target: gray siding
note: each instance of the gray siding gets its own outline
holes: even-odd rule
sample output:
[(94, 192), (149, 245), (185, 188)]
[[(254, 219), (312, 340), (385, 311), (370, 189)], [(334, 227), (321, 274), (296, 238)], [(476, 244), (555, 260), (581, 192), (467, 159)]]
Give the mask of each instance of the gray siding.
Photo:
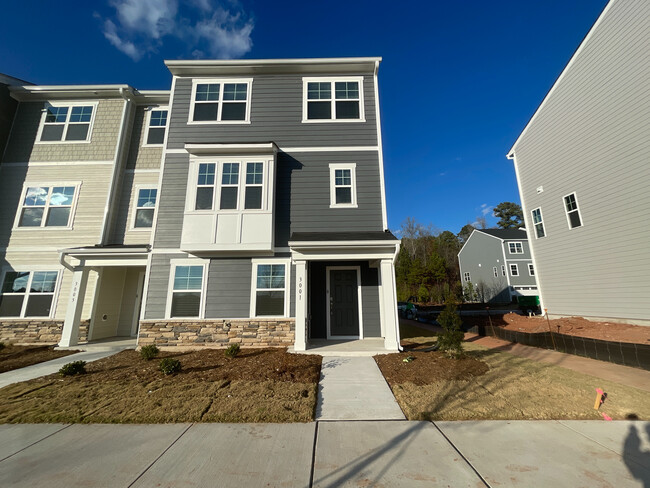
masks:
[(320, 123), (302, 123), (302, 112), (303, 90), (302, 77), (309, 74), (297, 74), (293, 75), (255, 75), (253, 78), (251, 104), (251, 124), (240, 124), (188, 125), (192, 84), (192, 78), (177, 78), (173, 100), (168, 148), (182, 148), (185, 143), (243, 143), (273, 141), (280, 146), (312, 146), (377, 145), (376, 115), (374, 94), (373, 75), (367, 74), (364, 78), (364, 99), (366, 122)]
[(165, 163), (162, 184), (159, 193), (159, 206), (154, 243), (154, 247), (176, 249), (180, 246), (186, 196), (189, 161), (189, 155), (177, 154), (167, 154)]
[[(503, 258), (503, 245), (500, 239), (475, 231), (471, 235), (458, 255), (462, 285), (466, 285), (464, 273), (469, 272), (471, 282), (475, 288), (480, 285), (486, 287), (487, 301), (498, 302), (510, 302), (510, 295), (508, 281), (501, 271), (501, 266), (506, 264)], [(493, 267), (497, 268), (498, 277), (494, 278)], [(509, 274), (508, 266), (505, 271)]]
[[(558, 314), (650, 320), (650, 261), (649, 257), (650, 227), (646, 224), (650, 206), (650, 83), (650, 33), (650, 3), (646, 0), (613, 0), (605, 13), (514, 147), (527, 228), (533, 229), (530, 211), (541, 206), (547, 237), (531, 240), (544, 307), (552, 314)], [(562, 197), (573, 192), (577, 195), (583, 226), (569, 230)], [(535, 189), (543, 185), (544, 192), (538, 194)]]
[(209, 267), (205, 318), (250, 318), (250, 307), (252, 276), (252, 265), (250, 257), (249, 258), (211, 259)]
[(186, 254), (153, 254), (151, 262), (146, 301), (144, 319), (159, 319), (165, 317), (167, 295), (169, 287), (170, 269), (170, 259), (179, 258), (185, 258)]

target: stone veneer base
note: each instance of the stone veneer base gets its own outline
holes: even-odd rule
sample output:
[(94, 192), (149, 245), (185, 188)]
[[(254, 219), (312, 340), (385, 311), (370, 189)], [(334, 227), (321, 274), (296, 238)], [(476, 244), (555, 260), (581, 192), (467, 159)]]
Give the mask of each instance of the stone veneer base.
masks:
[[(41, 345), (56, 344), (60, 341), (63, 327), (63, 320), (57, 320), (15, 319), (17, 320), (0, 320), (0, 341), (8, 344), (23, 345)], [(83, 342), (87, 340), (89, 320), (81, 321), (79, 329), (79, 342)]]

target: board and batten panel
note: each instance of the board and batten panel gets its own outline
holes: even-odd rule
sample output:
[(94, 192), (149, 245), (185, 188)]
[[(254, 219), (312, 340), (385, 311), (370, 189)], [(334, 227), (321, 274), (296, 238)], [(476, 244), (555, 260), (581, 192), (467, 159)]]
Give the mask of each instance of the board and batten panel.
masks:
[(168, 148), (183, 148), (185, 143), (252, 143), (273, 141), (279, 146), (376, 146), (378, 142), (373, 78), (373, 74), (365, 74), (363, 83), (365, 114), (365, 122), (346, 122), (302, 123), (303, 86), (302, 77), (310, 74), (297, 74), (293, 75), (253, 75), (250, 114), (250, 124), (188, 124), (191, 100), (192, 78), (177, 78), (173, 98)]
[(139, 189), (152, 188), (157, 188), (159, 175), (155, 172), (148, 172), (144, 173), (138, 172), (127, 172), (123, 176), (119, 206), (117, 212), (115, 230), (111, 241), (116, 244), (149, 244), (151, 235), (151, 228), (133, 228), (134, 214), (136, 210), (138, 194)]
[[(4, 156), (3, 162), (11, 162), (46, 161), (52, 162), (67, 161), (106, 161), (113, 160), (115, 156), (118, 137), (122, 119), (122, 114), (125, 101), (120, 99), (99, 100), (92, 130), (90, 143), (36, 143), (41, 117), (46, 102), (20, 102)], [(82, 103), (87, 100), (78, 100), (74, 103)], [(89, 103), (95, 102), (88, 99)]]
[(129, 149), (126, 167), (128, 169), (144, 170), (160, 168), (162, 155), (162, 146), (146, 147), (142, 147), (146, 142), (147, 134), (145, 133), (147, 112), (151, 106), (138, 105), (135, 109), (131, 141)]
[[(531, 236), (531, 244), (537, 266), (536, 272), (545, 306), (551, 314), (650, 320), (650, 228), (646, 223), (650, 208), (650, 73), (650, 4), (645, 0), (613, 1), (514, 148), (527, 229), (534, 229), (530, 212), (539, 206), (543, 215), (546, 237), (537, 239)], [(583, 226), (569, 229), (562, 197), (576, 192)]]
[(252, 263), (250, 258), (225, 258), (221, 259), (210, 259), (207, 288), (207, 295), (205, 317), (217, 319), (222, 318), (250, 318), (250, 309), (252, 278)]

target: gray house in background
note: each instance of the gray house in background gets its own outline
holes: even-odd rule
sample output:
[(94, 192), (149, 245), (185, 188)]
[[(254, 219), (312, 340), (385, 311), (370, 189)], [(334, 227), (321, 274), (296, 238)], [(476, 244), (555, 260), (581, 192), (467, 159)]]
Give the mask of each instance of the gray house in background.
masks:
[(611, 0), (507, 155), (514, 161), (526, 226), (531, 232), (531, 252), (537, 275), (542, 304), (552, 316), (580, 316), (597, 319), (618, 320), (650, 325), (650, 227), (647, 222), (650, 211), (650, 33), (650, 3), (646, 0)]
[(531, 257), (527, 236), (525, 229), (475, 229), (465, 243), (458, 255), (460, 269), (461, 281), (465, 288), (470, 282), (477, 293), (480, 301), (495, 303), (509, 303), (519, 296), (529, 296), (538, 295), (535, 272)]

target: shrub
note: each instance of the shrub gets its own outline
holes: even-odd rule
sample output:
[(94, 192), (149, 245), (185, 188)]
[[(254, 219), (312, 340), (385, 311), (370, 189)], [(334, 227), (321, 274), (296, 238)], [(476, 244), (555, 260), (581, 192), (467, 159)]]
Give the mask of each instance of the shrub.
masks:
[(446, 352), (448, 356), (455, 358), (462, 356), (463, 352), (463, 347), (462, 342), (464, 338), (464, 334), (460, 327), (462, 322), (460, 317), (457, 313), (456, 303), (453, 297), (448, 297), (446, 306), (437, 319), (439, 324), (443, 327), (444, 331), (438, 338), (439, 349)]
[(60, 368), (59, 373), (62, 376), (70, 376), (80, 374), (86, 374), (85, 366), (87, 361), (79, 360), (80, 361), (75, 361), (64, 365)]
[(240, 350), (240, 344), (238, 343), (232, 343), (225, 351), (225, 356), (229, 358), (233, 358), (237, 356), (239, 354)]
[(163, 373), (163, 374), (168, 375), (176, 373), (181, 370), (181, 364), (179, 360), (172, 358), (165, 358), (161, 360), (159, 368)]
[(146, 345), (141, 348), (140, 353), (142, 358), (146, 360), (150, 360), (156, 357), (159, 353), (160, 352), (156, 345), (150, 344), (152, 345)]

